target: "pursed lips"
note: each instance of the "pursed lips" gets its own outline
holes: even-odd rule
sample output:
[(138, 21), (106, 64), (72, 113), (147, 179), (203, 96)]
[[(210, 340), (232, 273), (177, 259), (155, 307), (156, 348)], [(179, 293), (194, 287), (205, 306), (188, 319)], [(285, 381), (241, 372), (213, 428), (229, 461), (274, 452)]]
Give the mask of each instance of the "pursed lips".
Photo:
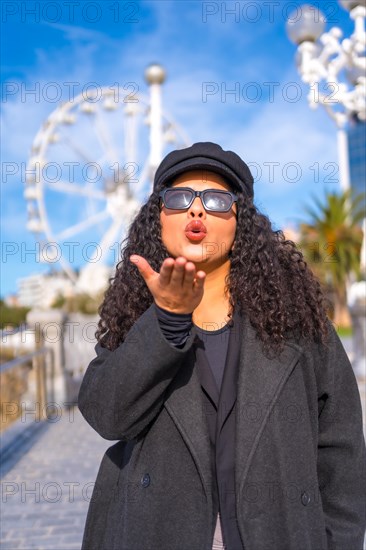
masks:
[(187, 224), (187, 225), (185, 229), (185, 232), (192, 232), (203, 233), (207, 233), (207, 230), (204, 224), (199, 220), (194, 220)]
[(195, 241), (199, 241), (203, 239), (206, 235), (207, 234), (207, 230), (205, 226), (202, 222), (198, 220), (194, 220), (188, 224), (187, 225), (185, 229), (185, 235), (191, 240)]

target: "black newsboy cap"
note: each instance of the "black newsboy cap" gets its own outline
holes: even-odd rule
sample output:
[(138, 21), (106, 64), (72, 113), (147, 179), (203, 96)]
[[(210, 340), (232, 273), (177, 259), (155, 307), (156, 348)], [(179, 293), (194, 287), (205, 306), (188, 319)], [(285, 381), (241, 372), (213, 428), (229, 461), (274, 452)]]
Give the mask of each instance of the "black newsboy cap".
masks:
[(232, 185), (235, 190), (241, 190), (248, 196), (253, 197), (253, 177), (246, 163), (235, 153), (231, 151), (225, 151), (217, 144), (210, 142), (198, 142), (187, 148), (172, 151), (163, 159), (156, 172), (154, 180), (154, 191), (159, 190), (162, 186), (167, 185), (180, 174), (191, 170), (200, 169), (205, 169), (220, 174)]

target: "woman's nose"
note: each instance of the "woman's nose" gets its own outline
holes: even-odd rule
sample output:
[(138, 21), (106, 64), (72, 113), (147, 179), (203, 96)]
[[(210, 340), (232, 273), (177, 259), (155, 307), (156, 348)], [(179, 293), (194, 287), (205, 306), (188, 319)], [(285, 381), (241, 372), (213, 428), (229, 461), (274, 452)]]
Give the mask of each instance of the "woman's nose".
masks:
[(195, 198), (192, 204), (189, 208), (187, 213), (189, 217), (205, 217), (206, 213), (200, 197), (195, 197)]

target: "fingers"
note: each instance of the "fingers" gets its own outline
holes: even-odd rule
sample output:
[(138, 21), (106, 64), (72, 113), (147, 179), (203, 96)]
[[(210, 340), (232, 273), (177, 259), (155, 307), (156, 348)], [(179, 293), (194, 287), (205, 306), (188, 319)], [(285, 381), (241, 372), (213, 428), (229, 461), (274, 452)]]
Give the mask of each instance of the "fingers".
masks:
[(138, 269), (145, 281), (149, 280), (152, 276), (156, 276), (157, 274), (151, 267), (147, 260), (141, 256), (134, 254), (130, 256), (130, 260)]
[(196, 268), (194, 263), (185, 259), (184, 257), (179, 257), (175, 259), (170, 258), (165, 259), (160, 270), (160, 280), (163, 285), (167, 285), (171, 284), (177, 287), (185, 287), (190, 288), (194, 285), (198, 288), (202, 288), (206, 274), (204, 271), (199, 271), (196, 275)]
[[(195, 280), (196, 274), (196, 268), (194, 263), (186, 260), (187, 259), (183, 257), (179, 257), (175, 260), (175, 264), (172, 267), (170, 273), (170, 283), (178, 288), (182, 287), (188, 289), (192, 288)], [(205, 276), (205, 272), (201, 272)]]
[(184, 257), (179, 257), (175, 260), (175, 264), (173, 269), (172, 272), (170, 281), (172, 285), (178, 286), (182, 286), (185, 274), (185, 268), (187, 261)]
[(196, 269), (195, 266), (193, 262), (187, 261), (184, 267), (185, 267), (185, 272), (184, 270), (182, 285), (191, 289), (194, 282), (194, 278), (196, 273)]
[[(196, 273), (196, 269), (194, 263), (186, 260), (183, 256), (177, 258), (166, 258), (163, 262), (160, 271), (160, 282), (163, 286), (172, 285), (176, 287), (183, 287), (194, 288), (198, 290), (202, 288), (205, 280), (206, 274), (203, 270)], [(141, 256), (134, 254), (130, 256), (130, 261), (135, 264), (143, 278), (147, 281), (154, 276), (158, 275), (151, 267), (147, 260)]]
[(206, 277), (206, 273), (203, 271), (198, 271), (194, 280), (194, 284), (193, 287), (195, 291), (199, 292), (203, 289), (204, 283)]
[(170, 283), (172, 273), (175, 262), (173, 258), (168, 258), (163, 261), (160, 271), (160, 278), (161, 284), (166, 285)]

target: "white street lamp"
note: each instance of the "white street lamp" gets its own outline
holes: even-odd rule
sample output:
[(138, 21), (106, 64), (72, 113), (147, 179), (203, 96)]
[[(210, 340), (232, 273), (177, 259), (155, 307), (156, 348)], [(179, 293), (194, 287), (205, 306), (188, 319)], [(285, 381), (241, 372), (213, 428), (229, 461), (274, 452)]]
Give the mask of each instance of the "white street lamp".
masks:
[(339, 167), (341, 188), (345, 190), (350, 188), (348, 145), (346, 127), (350, 118), (355, 116), (362, 120), (366, 120), (366, 59), (365, 55), (366, 39), (365, 28), (366, 6), (366, 0), (340, 0), (340, 4), (350, 12), (350, 17), (354, 21), (355, 27), (353, 34), (348, 38), (341, 40), (343, 35), (342, 30), (336, 27), (331, 28), (329, 32), (324, 33), (326, 19), (322, 12), (313, 6), (307, 5), (302, 6), (300, 16), (297, 11), (290, 15), (286, 25), (289, 38), (298, 46), (297, 55), (297, 65), (302, 80), (310, 86), (308, 101), (311, 108), (315, 109), (322, 104), (336, 124), (337, 128)]

